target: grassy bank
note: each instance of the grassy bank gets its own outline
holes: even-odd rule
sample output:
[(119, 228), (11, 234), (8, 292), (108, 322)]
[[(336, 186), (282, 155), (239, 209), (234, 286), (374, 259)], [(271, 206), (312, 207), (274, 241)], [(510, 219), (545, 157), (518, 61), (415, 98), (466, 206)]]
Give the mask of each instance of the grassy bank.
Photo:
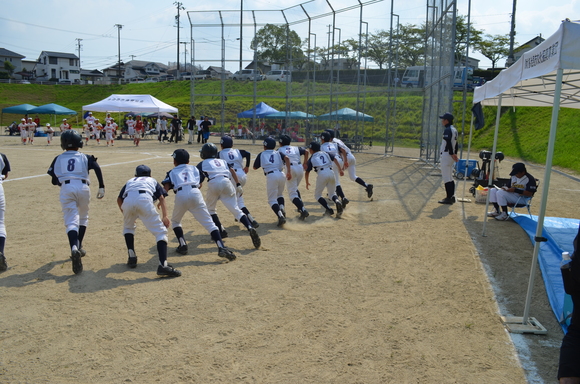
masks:
[[(330, 106), (330, 91), (329, 84), (291, 83), (290, 97), (286, 98), (286, 83), (264, 81), (258, 84), (256, 102), (264, 101), (278, 110), (285, 110), (288, 102), (289, 109), (306, 111), (307, 101), (311, 104), (315, 115), (326, 113), (331, 109), (348, 107), (354, 109), (364, 107), (365, 113), (375, 117), (375, 123), (368, 123), (342, 122), (343, 132), (351, 135), (358, 131), (378, 145), (385, 140), (386, 130), (387, 93), (384, 87), (366, 87), (367, 95), (358, 97), (345, 92), (358, 90), (354, 85), (343, 85), (332, 89), (333, 107)], [(178, 108), (181, 116), (188, 116), (190, 109), (190, 82), (174, 82), (136, 84), (83, 86), (22, 84), (0, 84), (0, 108), (26, 103), (37, 105), (57, 103), (80, 113), (83, 105), (91, 104), (113, 94), (149, 94)], [(514, 110), (510, 108), (503, 108), (500, 123), (498, 149), (508, 156), (539, 163), (545, 163), (551, 114), (551, 108), (518, 107)], [(403, 146), (420, 146), (422, 103), (421, 92), (400, 90), (397, 96), (397, 108), (395, 144)], [(580, 111), (569, 109), (561, 109), (554, 158), (554, 165), (580, 172), (580, 162), (577, 150), (580, 146), (580, 135), (575, 134), (577, 123), (580, 119)], [(253, 107), (253, 83), (226, 81), (225, 92), (228, 96), (225, 106), (225, 126), (237, 122), (236, 114)], [(196, 115), (221, 116), (221, 81), (204, 81), (196, 84), (194, 105)], [(484, 107), (486, 126), (474, 134), (472, 147), (476, 150), (492, 148), (496, 109), (492, 107)], [(19, 120), (21, 115), (3, 115), (4, 124)], [(456, 117), (461, 115), (461, 103), (454, 103)], [(308, 89), (314, 89), (318, 96), (307, 98)], [(319, 122), (318, 130), (328, 127), (331, 123)], [(470, 124), (469, 120), (464, 123), (468, 131)], [(456, 120), (456, 126), (461, 127), (461, 122)]]

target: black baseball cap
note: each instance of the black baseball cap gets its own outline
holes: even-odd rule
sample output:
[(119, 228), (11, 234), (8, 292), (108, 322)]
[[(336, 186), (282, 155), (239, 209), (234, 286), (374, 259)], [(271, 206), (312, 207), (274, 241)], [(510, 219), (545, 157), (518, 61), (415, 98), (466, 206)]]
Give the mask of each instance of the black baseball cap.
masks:
[(454, 120), (454, 116), (450, 113), (449, 112), (445, 112), (443, 115), (439, 116), (440, 119), (444, 119), (449, 121), (453, 121)]
[(189, 162), (190, 156), (188, 152), (184, 149), (177, 149), (173, 152), (172, 156), (175, 160), (176, 161), (181, 164), (184, 164)]
[(512, 171), (510, 172), (510, 176), (513, 176), (517, 174), (517, 173), (526, 172), (527, 172), (526, 168), (524, 163), (515, 163), (512, 167)]
[(144, 165), (140, 165), (136, 167), (135, 176), (138, 177), (142, 176), (146, 176), (150, 177), (151, 175), (151, 170), (148, 166)]

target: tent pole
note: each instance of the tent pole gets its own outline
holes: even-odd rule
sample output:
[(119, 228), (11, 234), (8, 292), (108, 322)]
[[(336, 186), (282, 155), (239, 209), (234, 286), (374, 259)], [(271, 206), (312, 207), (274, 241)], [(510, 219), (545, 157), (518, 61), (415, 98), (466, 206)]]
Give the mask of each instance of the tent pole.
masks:
[(496, 122), (494, 134), (494, 138), (491, 157), (491, 163), (488, 178), (488, 182), (487, 184), (488, 188), (488, 192), (486, 198), (486, 202), (484, 216), (483, 229), (482, 236), (486, 238), (487, 214), (489, 207), (490, 185), (493, 185), (493, 181), (495, 166), (495, 157), (498, 137), (499, 125), (501, 115), (502, 95), (501, 93), (498, 98), (498, 101), (496, 117)]
[(563, 73), (563, 69), (558, 69), (556, 79), (551, 123), (548, 147), (543, 185), (541, 202), (536, 231), (535, 240), (534, 251), (527, 296), (526, 299), (526, 305), (524, 309), (523, 323), (526, 324), (528, 317), (533, 285), (534, 280), (539, 249), (542, 241), (546, 241), (542, 237), (544, 219), (545, 215), (547, 198), (549, 189), (551, 172), (557, 129), (560, 105), (560, 99)]
[(463, 184), (463, 192), (462, 196), (464, 196), (458, 201), (467, 202), (471, 202), (471, 200), (469, 199), (465, 199), (466, 184), (468, 175), (469, 163), (469, 159), (471, 146), (473, 127), (473, 121), (474, 117), (472, 112), (470, 127), (468, 145), (467, 156), (464, 173)]

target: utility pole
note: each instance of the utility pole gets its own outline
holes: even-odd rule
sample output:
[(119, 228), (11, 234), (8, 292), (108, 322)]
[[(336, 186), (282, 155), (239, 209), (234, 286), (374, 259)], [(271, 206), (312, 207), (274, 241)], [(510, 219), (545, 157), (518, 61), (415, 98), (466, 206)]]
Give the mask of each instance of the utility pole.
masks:
[(121, 78), (121, 65), (120, 46), (120, 30), (121, 30), (123, 26), (120, 24), (115, 24), (115, 28), (116, 26), (118, 29), (118, 64), (117, 69), (118, 81), (120, 84)]
[(514, 48), (515, 28), (515, 24), (516, 4), (516, 0), (513, 0), (513, 7), (511, 20), (510, 41), (509, 55), (506, 61), (506, 65), (507, 67), (511, 66), (514, 62)]
[(177, 14), (175, 17), (177, 24), (177, 65), (176, 80), (179, 80), (180, 76), (179, 54), (180, 36), (180, 10), (185, 10), (181, 2), (180, 2), (175, 1), (174, 4), (176, 6), (177, 10)]
[[(243, 0), (241, 0), (240, 3), (240, 36), (239, 41), (240, 39), (239, 56), (239, 73), (241, 77), (242, 65), (242, 55), (243, 45), (242, 41), (243, 29)], [(223, 71), (226, 68), (222, 68)]]
[(184, 71), (187, 72), (187, 44), (189, 43), (185, 42), (180, 42), (180, 44), (184, 44)]
[(82, 48), (81, 42), (83, 39), (78, 38), (74, 39), (77, 41), (77, 46), (79, 61), (79, 70), (81, 67), (81, 46)]
[(135, 57), (138, 57), (135, 55), (129, 55), (131, 58), (132, 61)]

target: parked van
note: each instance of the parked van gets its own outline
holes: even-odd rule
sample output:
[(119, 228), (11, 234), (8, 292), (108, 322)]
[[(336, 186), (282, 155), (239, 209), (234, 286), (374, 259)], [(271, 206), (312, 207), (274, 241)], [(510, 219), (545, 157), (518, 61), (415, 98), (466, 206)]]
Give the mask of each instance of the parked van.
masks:
[(291, 72), (287, 70), (271, 70), (265, 75), (265, 79), (267, 80), (282, 81), (291, 81)]
[(255, 70), (253, 69), (245, 69), (238, 73), (236, 72), (232, 77), (233, 80), (249, 80), (253, 81), (254, 80), (259, 81), (264, 79), (264, 75), (262, 73), (260, 69)]

